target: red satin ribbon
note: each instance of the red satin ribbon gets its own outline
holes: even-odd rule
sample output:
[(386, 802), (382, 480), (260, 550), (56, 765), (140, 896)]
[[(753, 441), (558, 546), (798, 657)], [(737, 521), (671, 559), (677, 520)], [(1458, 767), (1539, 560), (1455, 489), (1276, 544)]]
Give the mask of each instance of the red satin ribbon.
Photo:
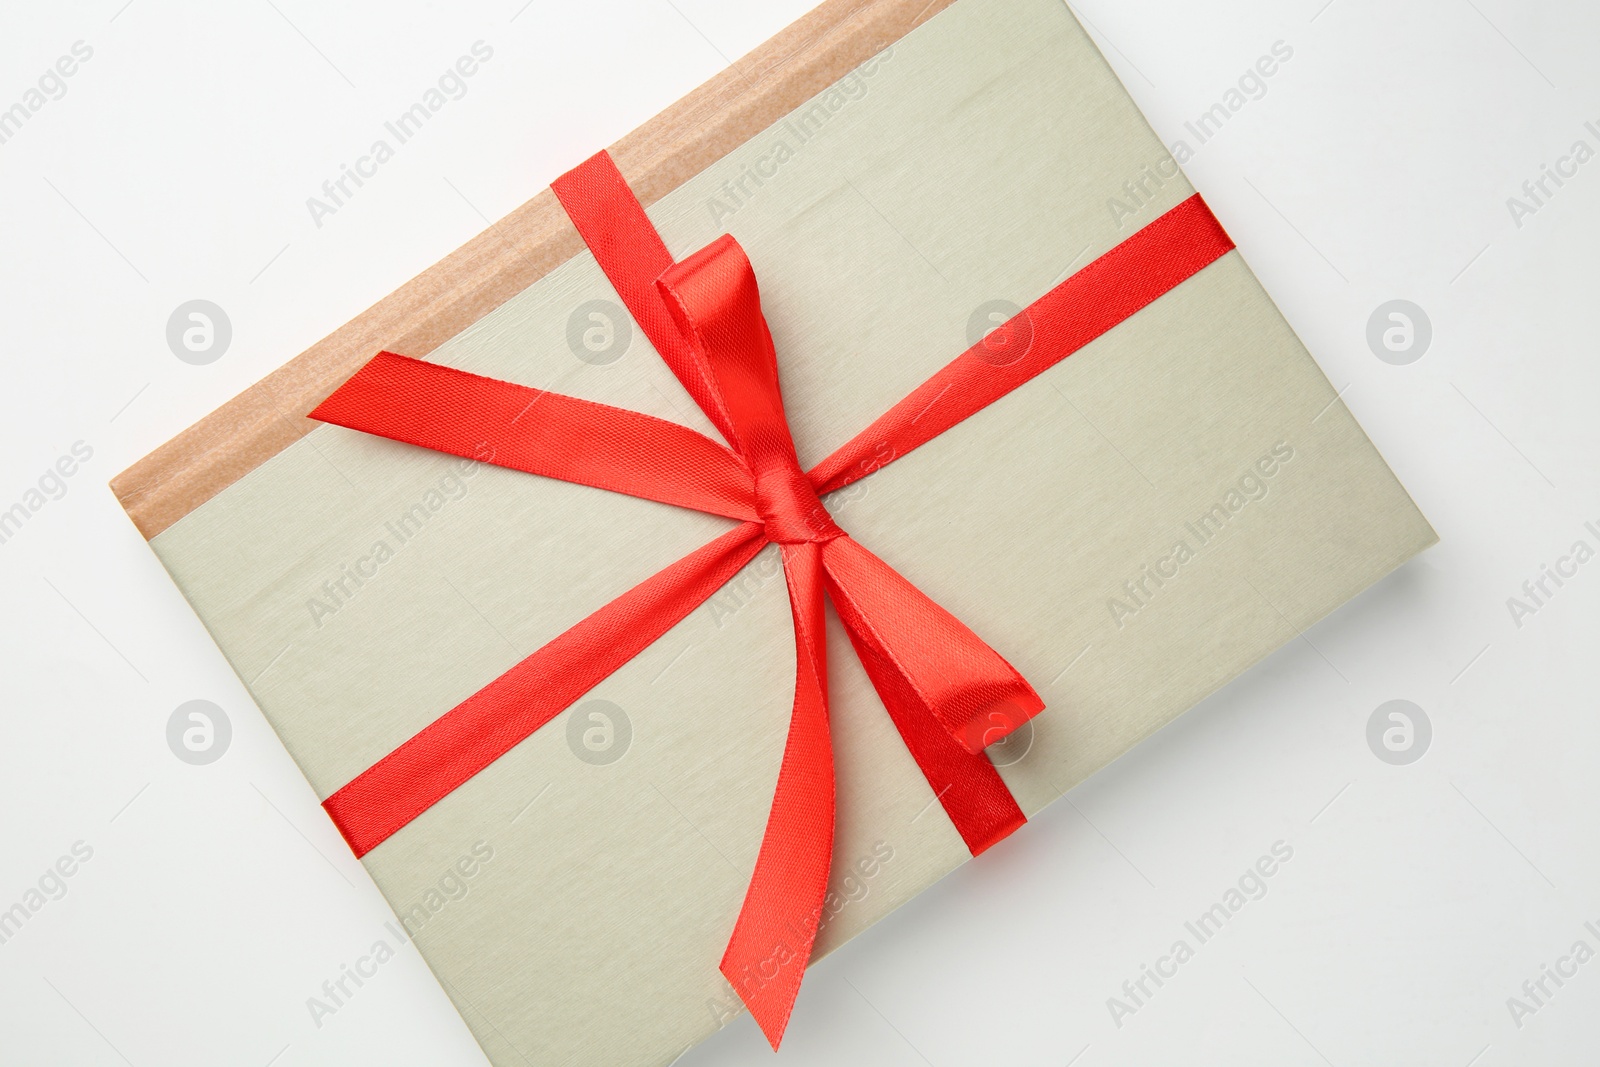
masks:
[(1046, 294), (987, 339), (961, 355), (809, 472), (801, 472), (783, 408), (777, 363), (751, 264), (736, 241), (727, 235), (676, 263), (608, 155), (603, 151), (554, 183), (552, 188), (635, 320), (728, 446), (675, 423), (383, 352), (376, 356), (311, 414), (313, 418), (440, 451), (741, 520), (741, 524), (598, 610), (463, 701), (328, 798), (323, 805), (360, 857), (537, 730), (697, 608), (770, 542), (780, 545), (796, 638), (796, 682), (790, 727), (757, 863), (720, 967), (776, 1049), (782, 1036), (818, 929), (833, 854), (834, 778), (829, 734), (823, 600), (830, 599), (894, 724), (965, 843), (976, 855), (1020, 826), (1025, 818), (983, 750), (1042, 710), (1043, 702), (1016, 670), (970, 630), (837, 526), (819, 499), (905, 454), (1042, 372), (1214, 261), (1234, 246), (1196, 194)]

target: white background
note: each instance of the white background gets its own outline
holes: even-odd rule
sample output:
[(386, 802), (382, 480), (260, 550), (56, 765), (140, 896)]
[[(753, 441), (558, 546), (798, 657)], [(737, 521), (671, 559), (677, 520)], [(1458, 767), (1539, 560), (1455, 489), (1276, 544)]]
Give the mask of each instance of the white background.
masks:
[[(1600, 962), (1590, 962), (1518, 1020), (1507, 1005), (1523, 986), (1600, 924), (1599, 561), (1586, 564), (1518, 627), (1506, 601), (1600, 522), (1595, 240), (1600, 236), (1600, 161), (1590, 162), (1518, 227), (1506, 201), (1600, 122), (1600, 11), (1577, 0), (1129, 0), (1086, 0), (1080, 13), (1163, 139), (1197, 148), (1186, 170), (1440, 534), (1443, 542), (1080, 788), (1020, 833), (813, 969), (776, 1062), (746, 1017), (682, 1060), (693, 1067), (736, 1065), (1397, 1064), (1580, 1064), (1600, 1045)], [(0, 16), (0, 109), (81, 39), (94, 55), (0, 152), (0, 510), (18, 501), (77, 440), (94, 455), (1, 549), (0, 910), (16, 902), (78, 841), (94, 854), (0, 951), (0, 1064), (475, 1064), (483, 1057), (411, 947), (317, 1027), (305, 1001), (381, 935), (388, 909), (208, 637), (104, 485), (107, 479), (521, 203), (568, 166), (624, 134), (803, 13), (808, 0), (488, 0), (324, 5), (302, 0), (120, 0), (28, 6), (9, 0)], [(479, 38), (495, 50), (468, 88), (319, 229), (304, 204)], [(1119, 1026), (1106, 1002), (1151, 964), (1277, 840), (1294, 849), (1267, 889)], [(180, 362), (166, 345), (167, 316), (194, 297), (216, 301), (232, 319), (232, 346), (205, 367)], [(189, 699), (216, 701), (233, 723), (231, 748), (209, 767), (181, 763), (165, 741), (168, 716)], [(1432, 346), (1409, 366), (1380, 362), (1365, 340), (1372, 311), (1394, 297), (1415, 301), (1432, 321)], [(1417, 762), (1395, 767), (1368, 748), (1367, 719), (1389, 699), (1413, 700), (1432, 722), (1432, 744)], [(1281, 39), (1294, 55), (1207, 145), (1183, 129)]]

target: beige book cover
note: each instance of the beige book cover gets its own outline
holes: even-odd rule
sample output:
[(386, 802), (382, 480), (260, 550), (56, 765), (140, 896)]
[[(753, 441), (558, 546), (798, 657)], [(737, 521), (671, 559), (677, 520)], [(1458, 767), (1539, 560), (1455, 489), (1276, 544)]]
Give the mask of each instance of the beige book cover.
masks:
[[(998, 649), (1044, 696), (1046, 711), (991, 755), (1025, 812), (1033, 813), (1434, 541), (1435, 535), (1237, 253), (1231, 252), (1042, 375), (915, 451), (825, 501), (840, 525)], [(518, 213), (121, 477), (113, 487), (322, 798), (513, 664), (610, 600), (727, 529), (727, 520), (429, 452), (301, 417), (380, 347), (714, 431), (622, 309), (614, 291), (543, 193)], [(1072, 15), (1057, 0), (959, 0), (951, 5), (837, 1), (741, 63), (744, 93), (721, 79), (614, 150), (674, 257), (732, 232), (756, 265), (802, 467), (837, 447), (1000, 321), (1194, 192)], [(789, 717), (795, 649), (781, 569), (770, 545), (732, 583), (579, 702), (363, 858), (370, 873), (495, 1064), (665, 1065), (742, 1010), (717, 966), (756, 859)], [(829, 666), (839, 809), (833, 879), (818, 954), (837, 946), (971, 857), (899, 738), (838, 625), (830, 623)]]

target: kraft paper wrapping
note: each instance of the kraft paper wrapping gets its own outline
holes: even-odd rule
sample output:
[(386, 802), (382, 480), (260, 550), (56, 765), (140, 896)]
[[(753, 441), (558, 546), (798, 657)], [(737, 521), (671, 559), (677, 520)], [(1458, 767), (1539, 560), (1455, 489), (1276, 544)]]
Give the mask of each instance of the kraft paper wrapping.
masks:
[[(826, 501), (841, 526), (978, 632), (1033, 682), (1049, 706), (999, 762), (1023, 809), (1030, 815), (1430, 543), (1436, 537), (1242, 261), (1232, 252), (1123, 324), (958, 427)], [(655, 200), (649, 214), (677, 258), (730, 231), (753, 260), (779, 356), (787, 407), (803, 467), (821, 458), (967, 346), (997, 308), (1025, 304), (1193, 192), (1082, 30), (1056, 0), (961, 0)], [(733, 583), (579, 702), (366, 857), (367, 867), (494, 1063), (667, 1064), (740, 1010), (717, 965), (757, 856), (789, 716), (795, 656), (784, 584), (771, 546)], [(154, 534), (151, 543), (320, 795), (329, 794), (473, 691), (598, 607), (729, 527), (717, 518), (449, 457), (322, 425), (266, 450), (241, 438), (220, 474), (175, 446), (129, 480), (129, 507)], [(819, 950), (835, 947), (970, 858), (879, 704), (840, 627), (832, 625), (829, 650), (839, 806), (834, 885)], [(625, 314), (589, 253), (580, 250), (431, 348), (432, 360), (713, 430)], [(186, 487), (167, 494), (161, 470)]]

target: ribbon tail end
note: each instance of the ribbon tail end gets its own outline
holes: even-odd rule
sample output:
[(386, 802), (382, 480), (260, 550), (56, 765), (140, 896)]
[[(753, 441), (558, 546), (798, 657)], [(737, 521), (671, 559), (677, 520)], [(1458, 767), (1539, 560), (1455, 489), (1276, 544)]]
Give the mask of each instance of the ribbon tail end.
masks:
[(721, 973), (734, 989), (760, 1029), (764, 1037), (774, 1052), (778, 1051), (791, 1016), (795, 999), (800, 985), (795, 983), (790, 988), (774, 989), (764, 986), (748, 997), (740, 988), (740, 977), (731, 966), (729, 959), (725, 957), (720, 966)]

